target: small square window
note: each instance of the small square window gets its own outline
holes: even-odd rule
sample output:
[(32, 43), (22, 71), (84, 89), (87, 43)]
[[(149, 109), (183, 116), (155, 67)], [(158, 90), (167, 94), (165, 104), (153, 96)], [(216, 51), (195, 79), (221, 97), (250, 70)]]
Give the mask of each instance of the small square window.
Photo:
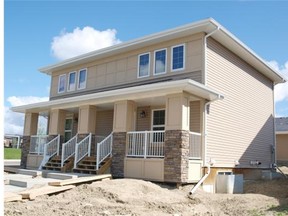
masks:
[(149, 76), (150, 66), (150, 54), (148, 53), (144, 54), (139, 55), (138, 62), (138, 75), (139, 79), (141, 77), (145, 77)]
[(183, 45), (180, 45), (172, 47), (172, 51), (171, 66), (172, 71), (174, 71), (181, 70), (185, 68), (185, 60), (184, 62), (185, 54), (185, 46)]
[(66, 84), (66, 74), (61, 75), (59, 76), (58, 85), (58, 93), (62, 93), (65, 92)]
[(81, 69), (79, 72), (78, 78), (78, 82), (77, 89), (82, 89), (86, 88), (87, 73), (87, 69)]
[(161, 50), (155, 51), (154, 72), (154, 75), (166, 73), (166, 49)]
[(74, 91), (76, 86), (76, 72), (70, 72), (69, 75), (68, 83), (68, 87), (67, 91)]

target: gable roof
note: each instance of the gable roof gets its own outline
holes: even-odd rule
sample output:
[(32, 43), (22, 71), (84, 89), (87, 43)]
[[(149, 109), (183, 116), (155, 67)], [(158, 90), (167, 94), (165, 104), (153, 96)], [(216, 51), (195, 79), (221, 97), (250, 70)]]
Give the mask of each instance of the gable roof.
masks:
[(164, 31), (146, 36), (136, 39), (125, 42), (112, 46), (94, 51), (65, 60), (55, 64), (40, 68), (39, 71), (47, 74), (51, 75), (53, 71), (64, 69), (80, 64), (86, 63), (102, 58), (136, 49), (166, 41), (177, 38), (186, 36), (197, 33), (203, 32), (208, 34), (217, 29), (218, 29), (211, 37), (229, 49), (255, 68), (270, 79), (277, 84), (277, 83), (281, 83), (286, 81), (279, 73), (272, 68), (262, 59), (242, 42), (212, 18), (208, 18), (203, 20)]
[(287, 133), (288, 135), (288, 117), (281, 117), (279, 118), (275, 118), (275, 125), (276, 133)]

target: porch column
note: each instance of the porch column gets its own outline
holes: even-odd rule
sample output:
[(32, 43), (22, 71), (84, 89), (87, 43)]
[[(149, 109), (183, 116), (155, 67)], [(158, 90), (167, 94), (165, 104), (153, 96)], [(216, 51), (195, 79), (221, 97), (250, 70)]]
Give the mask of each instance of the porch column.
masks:
[(49, 126), (49, 135), (56, 135), (60, 134), (63, 137), (65, 133), (65, 127), (66, 111), (64, 110), (59, 109), (55, 109), (50, 111)]
[(166, 98), (166, 115), (165, 136), (164, 159), (164, 181), (169, 182), (182, 183), (187, 182), (188, 178), (189, 151), (189, 119), (190, 112), (189, 99), (189, 95), (182, 93), (177, 94), (169, 95)]
[(82, 140), (86, 137), (87, 137), (89, 133), (92, 133), (91, 150), (91, 155), (95, 155), (96, 153), (95, 144), (95, 139), (96, 121), (97, 107), (95, 106), (89, 105), (85, 105), (80, 107), (79, 106), (78, 123), (78, 142)]
[(120, 178), (124, 177), (124, 161), (126, 153), (126, 136), (128, 131), (132, 131), (135, 130), (136, 106), (135, 102), (126, 100), (127, 101), (121, 101), (114, 103), (114, 110), (113, 133), (113, 139), (112, 154), (112, 158), (111, 173), (113, 177)]
[(26, 168), (27, 162), (27, 157), (29, 153), (30, 147), (30, 139), (31, 135), (35, 135), (37, 134), (38, 120), (39, 114), (37, 113), (25, 113), (24, 129), (23, 136), (23, 143), (21, 146), (21, 162), (20, 164), (21, 168)]

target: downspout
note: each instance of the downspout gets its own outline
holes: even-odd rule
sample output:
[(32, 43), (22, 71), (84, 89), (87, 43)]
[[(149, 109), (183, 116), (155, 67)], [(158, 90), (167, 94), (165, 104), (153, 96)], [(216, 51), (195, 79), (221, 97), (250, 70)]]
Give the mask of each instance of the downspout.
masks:
[(206, 179), (209, 175), (211, 171), (210, 165), (212, 165), (213, 164), (208, 164), (206, 161), (207, 143), (207, 138), (206, 140), (207, 132), (207, 110), (209, 105), (213, 102), (217, 100), (223, 99), (223, 96), (219, 95), (218, 96), (216, 99), (206, 102), (204, 106), (205, 112), (204, 129), (205, 127), (204, 138), (204, 166), (202, 167), (206, 167), (208, 168), (207, 172), (192, 189), (189, 194), (191, 195), (195, 193), (195, 192), (199, 187)]
[[(189, 194), (194, 194), (199, 187), (206, 179), (209, 175), (211, 171), (210, 164), (209, 165), (206, 161), (207, 145), (207, 138), (206, 140), (207, 134), (207, 109), (210, 104), (215, 101), (224, 98), (219, 95), (216, 99), (206, 102), (204, 106), (204, 111), (205, 109), (204, 116), (204, 156), (203, 158), (204, 162), (204, 166), (202, 167), (206, 167), (208, 168), (207, 172), (192, 189)], [(206, 87), (207, 83), (207, 38), (209, 37), (220, 29), (219, 25), (218, 27), (208, 34), (204, 36), (204, 63), (203, 67), (204, 75), (204, 84)]]

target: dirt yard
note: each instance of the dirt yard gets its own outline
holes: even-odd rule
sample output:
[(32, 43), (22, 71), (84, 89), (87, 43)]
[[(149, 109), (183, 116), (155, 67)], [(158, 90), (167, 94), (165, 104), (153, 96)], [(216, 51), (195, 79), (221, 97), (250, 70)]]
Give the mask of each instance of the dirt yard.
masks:
[(274, 215), (281, 216), (288, 215), (288, 179), (282, 179), (270, 181), (253, 181), (245, 182), (244, 188), (245, 194), (212, 194), (206, 193), (199, 189), (193, 197), (188, 195), (192, 185), (188, 185), (178, 189), (173, 186), (158, 184), (140, 180), (124, 179), (100, 181), (89, 184), (84, 184), (66, 192), (51, 196), (45, 195), (38, 197), (33, 201), (24, 200), (24, 201), (5, 203), (4, 210), (4, 215), (55, 216), (68, 216), (101, 215), (105, 216), (112, 215), (175, 215), (235, 215), (239, 216), (244, 215), (260, 216), (261, 215)]

